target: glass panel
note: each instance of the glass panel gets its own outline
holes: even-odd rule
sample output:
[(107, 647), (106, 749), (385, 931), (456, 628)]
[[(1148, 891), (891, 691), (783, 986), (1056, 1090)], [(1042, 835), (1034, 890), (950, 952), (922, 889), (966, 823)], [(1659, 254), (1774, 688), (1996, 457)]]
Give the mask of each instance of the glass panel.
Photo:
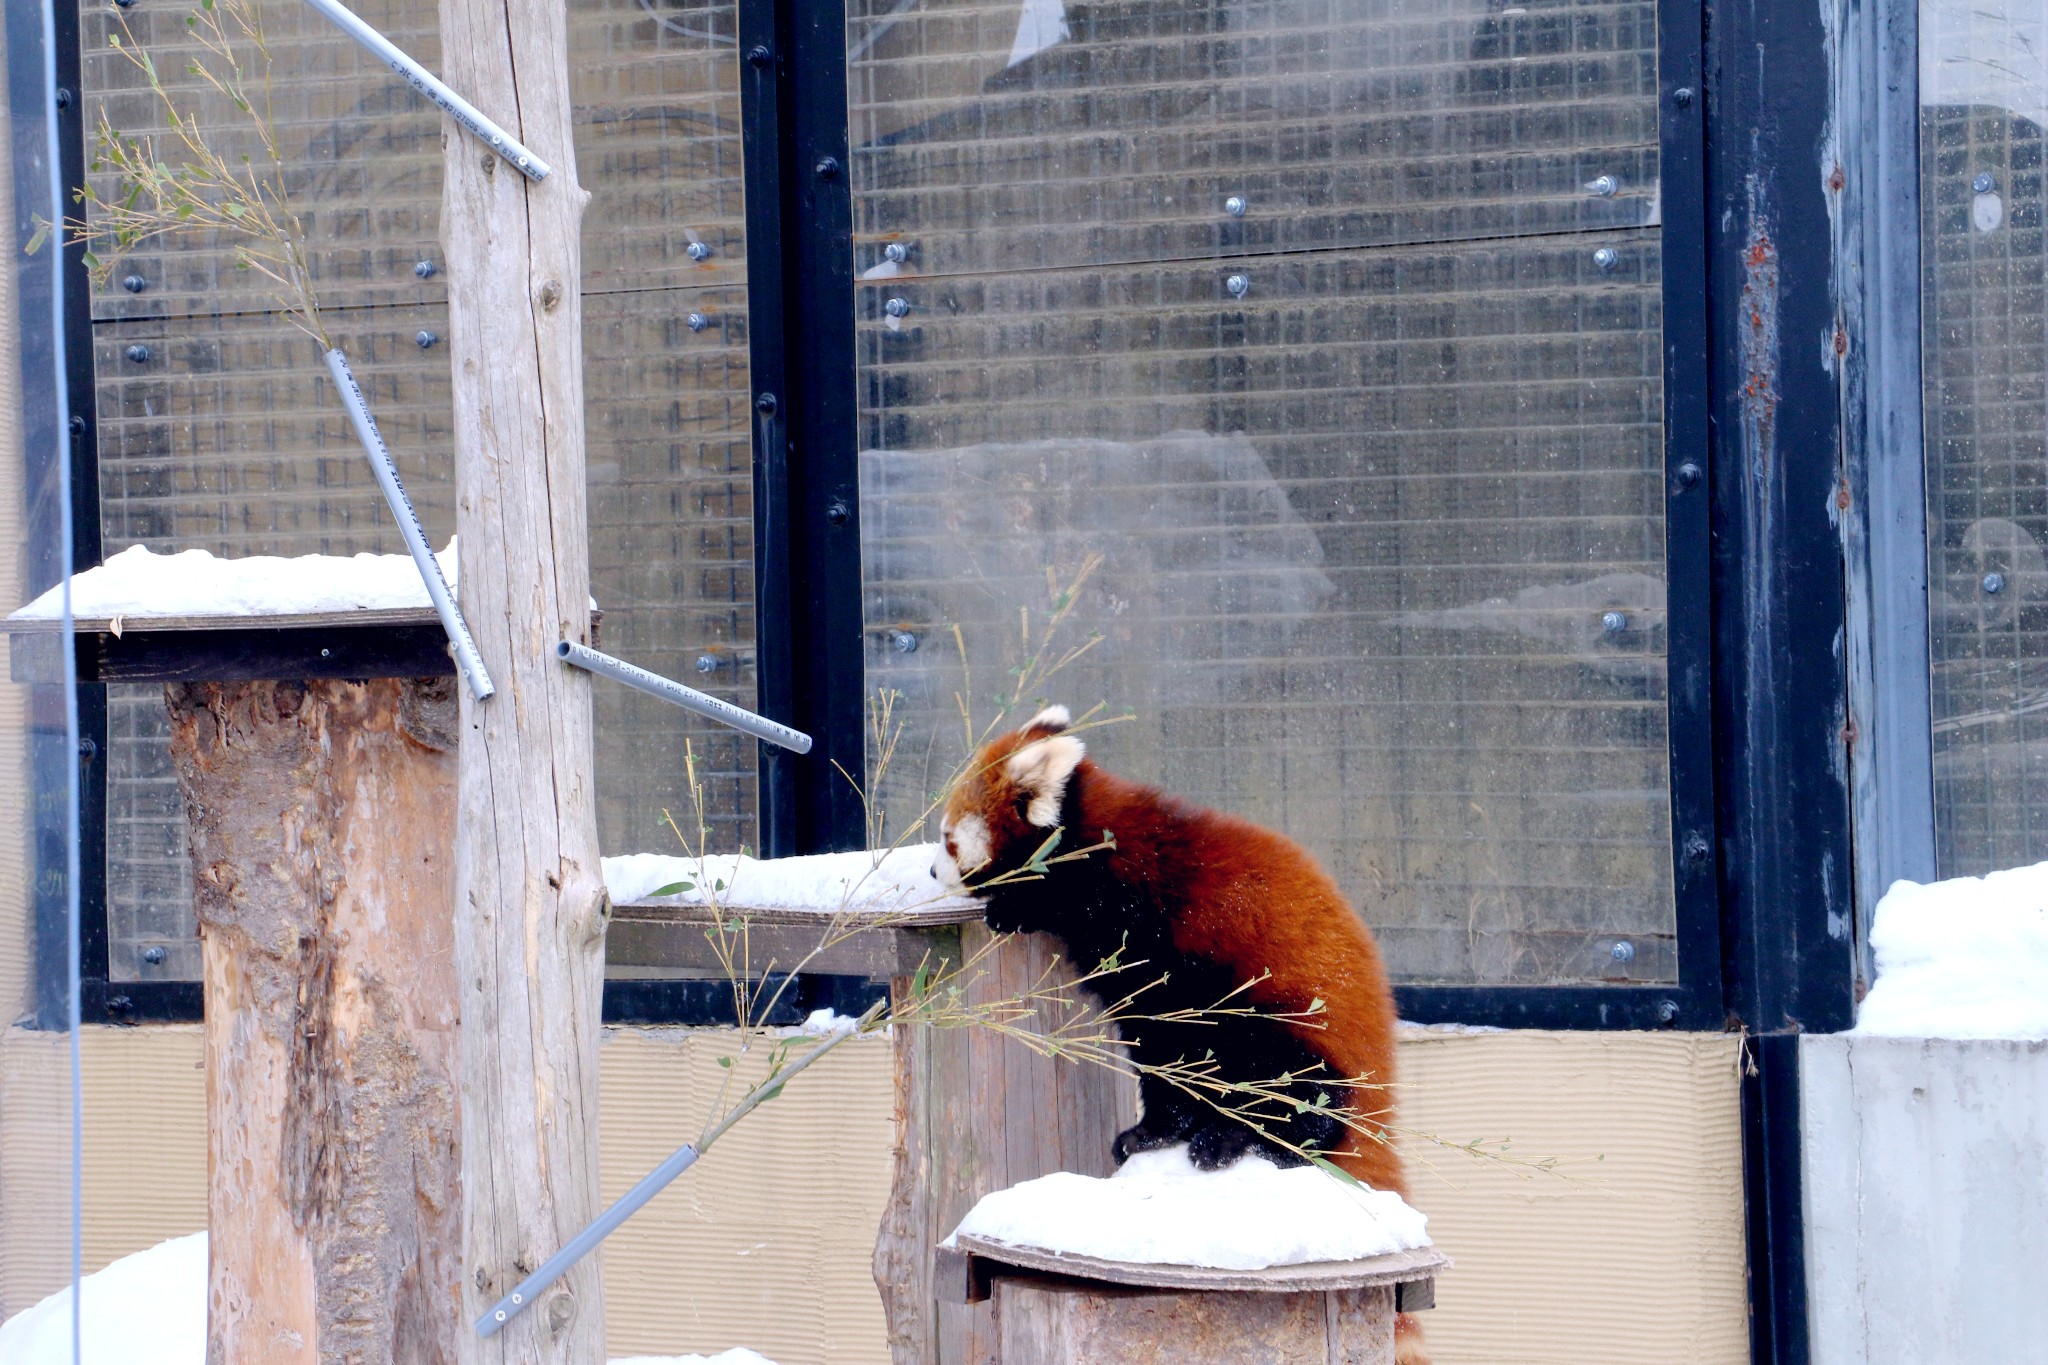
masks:
[[(1090, 735), (1107, 765), (1290, 831), (1336, 872), (1406, 981), (1525, 983), (1676, 979), (1666, 732), (1659, 254), (1654, 230), (1511, 241), (875, 283), (861, 289), (862, 510), (871, 685), (902, 692), (896, 715), (911, 727), (879, 789), (887, 810), (915, 811), (961, 757), (956, 694), (971, 690), (980, 706), (1016, 658), (1020, 609), (1042, 610), (1048, 580), (1105, 555), (1078, 608), (1072, 640), (1105, 637), (1054, 689), (1077, 712), (1100, 700), (1137, 718)], [(950, 641), (963, 632), (971, 681)]]
[(2048, 126), (2048, 17), (2039, 10), (1976, 6), (1957, 0), (1922, 0), (1921, 163), (1924, 403), (1929, 507), (1930, 621), (1938, 866), (1943, 876), (1973, 875), (2048, 858), (2048, 472), (2048, 261), (2043, 238), (2043, 129)]
[(849, 68), (858, 263), (893, 273), (885, 245), (902, 244), (915, 273), (970, 272), (1508, 236), (1658, 222), (1655, 7), (1649, 0), (950, 0), (849, 0)]
[[(598, 290), (739, 282), (745, 274), (735, 7), (729, 0), (575, 0), (569, 12), (578, 176), (593, 196), (585, 221), (585, 287)], [(420, 260), (438, 263), (443, 116), (307, 5), (256, 4), (274, 73), (272, 119), (302, 215), (324, 306), (421, 302), (441, 297), (440, 283), (414, 275)], [(263, 155), (246, 119), (185, 70), (199, 50), (184, 23), (190, 7), (81, 5), (86, 124), (132, 131), (160, 124), (163, 110), (135, 65), (108, 41), (147, 47), (180, 107), (197, 109), (208, 144), (227, 157)], [(114, 280), (94, 300), (98, 317), (205, 313), (272, 306), (262, 281), (235, 269), (228, 244), (182, 233), (135, 257), (121, 273), (143, 286), (134, 294)], [(440, 67), (435, 0), (362, 0), (351, 8), (430, 69)], [(113, 181), (103, 174), (94, 183), (101, 193), (113, 193)], [(246, 70), (262, 70), (258, 56), (244, 52)], [(700, 260), (688, 254), (693, 243), (709, 250)]]
[[(593, 197), (585, 225), (585, 342), (592, 575), (604, 648), (744, 706), (753, 707), (752, 486), (735, 8), (664, 0), (577, 0), (570, 9), (579, 170)], [(183, 238), (134, 263), (143, 292), (111, 288), (95, 304), (105, 547), (205, 548), (221, 555), (402, 552), (402, 544), (310, 342), (267, 309), (271, 300), (233, 269), (225, 246)], [(448, 360), (440, 280), (414, 276), (417, 260), (439, 261), (440, 117), (308, 8), (259, 5), (279, 72), (273, 105), (314, 250), (330, 327), (363, 381), (430, 538), (440, 543), (453, 529)], [(156, 687), (110, 689), (109, 824), (110, 964), (116, 979), (195, 976), (182, 817), (164, 760), (164, 713)], [(607, 685), (596, 690), (600, 837), (607, 851), (670, 850), (661, 812), (684, 802), (683, 741), (695, 742), (720, 847), (754, 842), (755, 746), (664, 704)], [(139, 42), (184, 42), (183, 11), (86, 7), (88, 112), (139, 125), (152, 111), (105, 35), (126, 15)], [(371, 0), (357, 9), (431, 67), (438, 61), (433, 4), (424, 0)], [(214, 108), (208, 135), (241, 136), (230, 111)], [(158, 69), (182, 72), (183, 60), (156, 47)]]

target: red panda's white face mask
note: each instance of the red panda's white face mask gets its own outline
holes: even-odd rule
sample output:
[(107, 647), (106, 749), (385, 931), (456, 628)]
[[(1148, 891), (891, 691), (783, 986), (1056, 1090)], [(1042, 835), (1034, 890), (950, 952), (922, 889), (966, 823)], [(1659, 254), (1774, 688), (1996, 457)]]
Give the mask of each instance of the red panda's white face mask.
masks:
[(942, 845), (931, 874), (949, 893), (962, 894), (984, 870), (1005, 868), (1004, 855), (1022, 847), (1025, 853), (1043, 842), (1045, 832), (1057, 826), (1067, 785), (1086, 752), (1079, 738), (1064, 732), (1071, 721), (1066, 708), (1053, 705), (1023, 727), (984, 746), (949, 800), (941, 827)]

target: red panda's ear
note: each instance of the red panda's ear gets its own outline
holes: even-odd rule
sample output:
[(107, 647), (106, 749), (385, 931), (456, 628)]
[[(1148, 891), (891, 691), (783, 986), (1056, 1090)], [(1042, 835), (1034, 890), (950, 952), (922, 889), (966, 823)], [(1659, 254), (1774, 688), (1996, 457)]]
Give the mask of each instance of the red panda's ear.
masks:
[(1027, 800), (1025, 816), (1029, 823), (1040, 828), (1050, 828), (1058, 824), (1060, 808), (1068, 781), (1085, 754), (1085, 746), (1078, 737), (1058, 734), (1024, 745), (1013, 753), (1005, 762), (1005, 774)]
[(1071, 714), (1066, 706), (1056, 704), (1048, 706), (1035, 716), (1023, 728), (1026, 732), (1042, 730), (1052, 734), (1063, 732), (1071, 727)]

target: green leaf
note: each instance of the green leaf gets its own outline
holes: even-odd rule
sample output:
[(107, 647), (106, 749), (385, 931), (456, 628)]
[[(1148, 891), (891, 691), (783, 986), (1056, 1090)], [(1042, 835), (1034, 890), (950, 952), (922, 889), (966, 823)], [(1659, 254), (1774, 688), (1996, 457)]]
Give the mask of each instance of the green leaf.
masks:
[(729, 1056), (721, 1056), (716, 1059), (719, 1066), (729, 1069), (733, 1064), (733, 1059)]
[(920, 964), (914, 976), (911, 986), (911, 994), (914, 999), (921, 999), (925, 997), (930, 982), (931, 970), (928, 964)]
[(37, 253), (49, 237), (51, 225), (47, 220), (36, 217), (34, 231), (24, 248), (26, 254), (33, 255)]
[(1321, 997), (1314, 997), (1304, 1013), (1313, 1014), (1322, 1012), (1327, 1008), (1326, 1003)]
[(90, 251), (81, 252), (82, 263), (90, 270), (95, 270), (99, 268), (101, 263), (98, 257)]
[(662, 897), (686, 893), (695, 889), (695, 884), (688, 881), (677, 881), (665, 885), (656, 889), (649, 894), (654, 897)]
[(1327, 1173), (1352, 1186), (1361, 1189), (1369, 1188), (1351, 1174), (1325, 1158), (1310, 1153), (1308, 1158), (1312, 1164), (1322, 1169)]

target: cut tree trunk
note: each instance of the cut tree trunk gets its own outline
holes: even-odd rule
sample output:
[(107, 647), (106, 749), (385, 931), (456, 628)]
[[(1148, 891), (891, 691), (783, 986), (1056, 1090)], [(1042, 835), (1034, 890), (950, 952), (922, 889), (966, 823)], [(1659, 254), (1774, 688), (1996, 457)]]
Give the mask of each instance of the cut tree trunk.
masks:
[(446, 1365), (456, 1359), (458, 1196), (455, 985), (452, 951), (455, 708), (448, 681), (170, 683), (171, 752), (186, 806), (203, 954), (209, 1126), (209, 1363)]
[[(579, 235), (586, 195), (576, 182), (564, 5), (558, 0), (440, 0), (445, 79), (555, 168), (547, 180), (533, 185), (475, 140), (446, 127), (443, 233), (447, 264), (461, 604), (498, 692), (482, 703), (462, 688), (455, 959), (460, 987), (464, 1322), (472, 1322), (598, 1212), (598, 1061), (604, 930), (608, 910), (599, 861), (593, 798), (592, 715), (589, 677), (557, 660), (558, 641), (590, 642)], [(463, 1361), (600, 1365), (604, 1336), (599, 1256), (589, 1257), (490, 1340), (462, 1331)]]
[[(983, 1195), (1058, 1170), (1105, 1176), (1114, 1170), (1111, 1141), (1136, 1118), (1136, 1086), (1131, 1076), (1093, 1065), (1047, 1058), (990, 1030), (897, 1025), (894, 1029), (897, 1144), (891, 1195), (883, 1216), (872, 1267), (883, 1302), (893, 1365), (985, 1365), (996, 1358), (995, 1320), (989, 1303), (940, 1302), (932, 1278), (934, 1249)], [(1025, 934), (994, 948), (967, 989), (971, 1002), (982, 1003), (1025, 995), (1045, 979), (1071, 982), (1073, 975), (1050, 937)], [(961, 926), (960, 960), (972, 960), (985, 949), (991, 932), (980, 922)], [(903, 1001), (914, 980), (906, 975), (891, 982), (895, 1000)], [(1041, 1029), (1054, 1027), (1052, 1018), (1040, 1018)]]

